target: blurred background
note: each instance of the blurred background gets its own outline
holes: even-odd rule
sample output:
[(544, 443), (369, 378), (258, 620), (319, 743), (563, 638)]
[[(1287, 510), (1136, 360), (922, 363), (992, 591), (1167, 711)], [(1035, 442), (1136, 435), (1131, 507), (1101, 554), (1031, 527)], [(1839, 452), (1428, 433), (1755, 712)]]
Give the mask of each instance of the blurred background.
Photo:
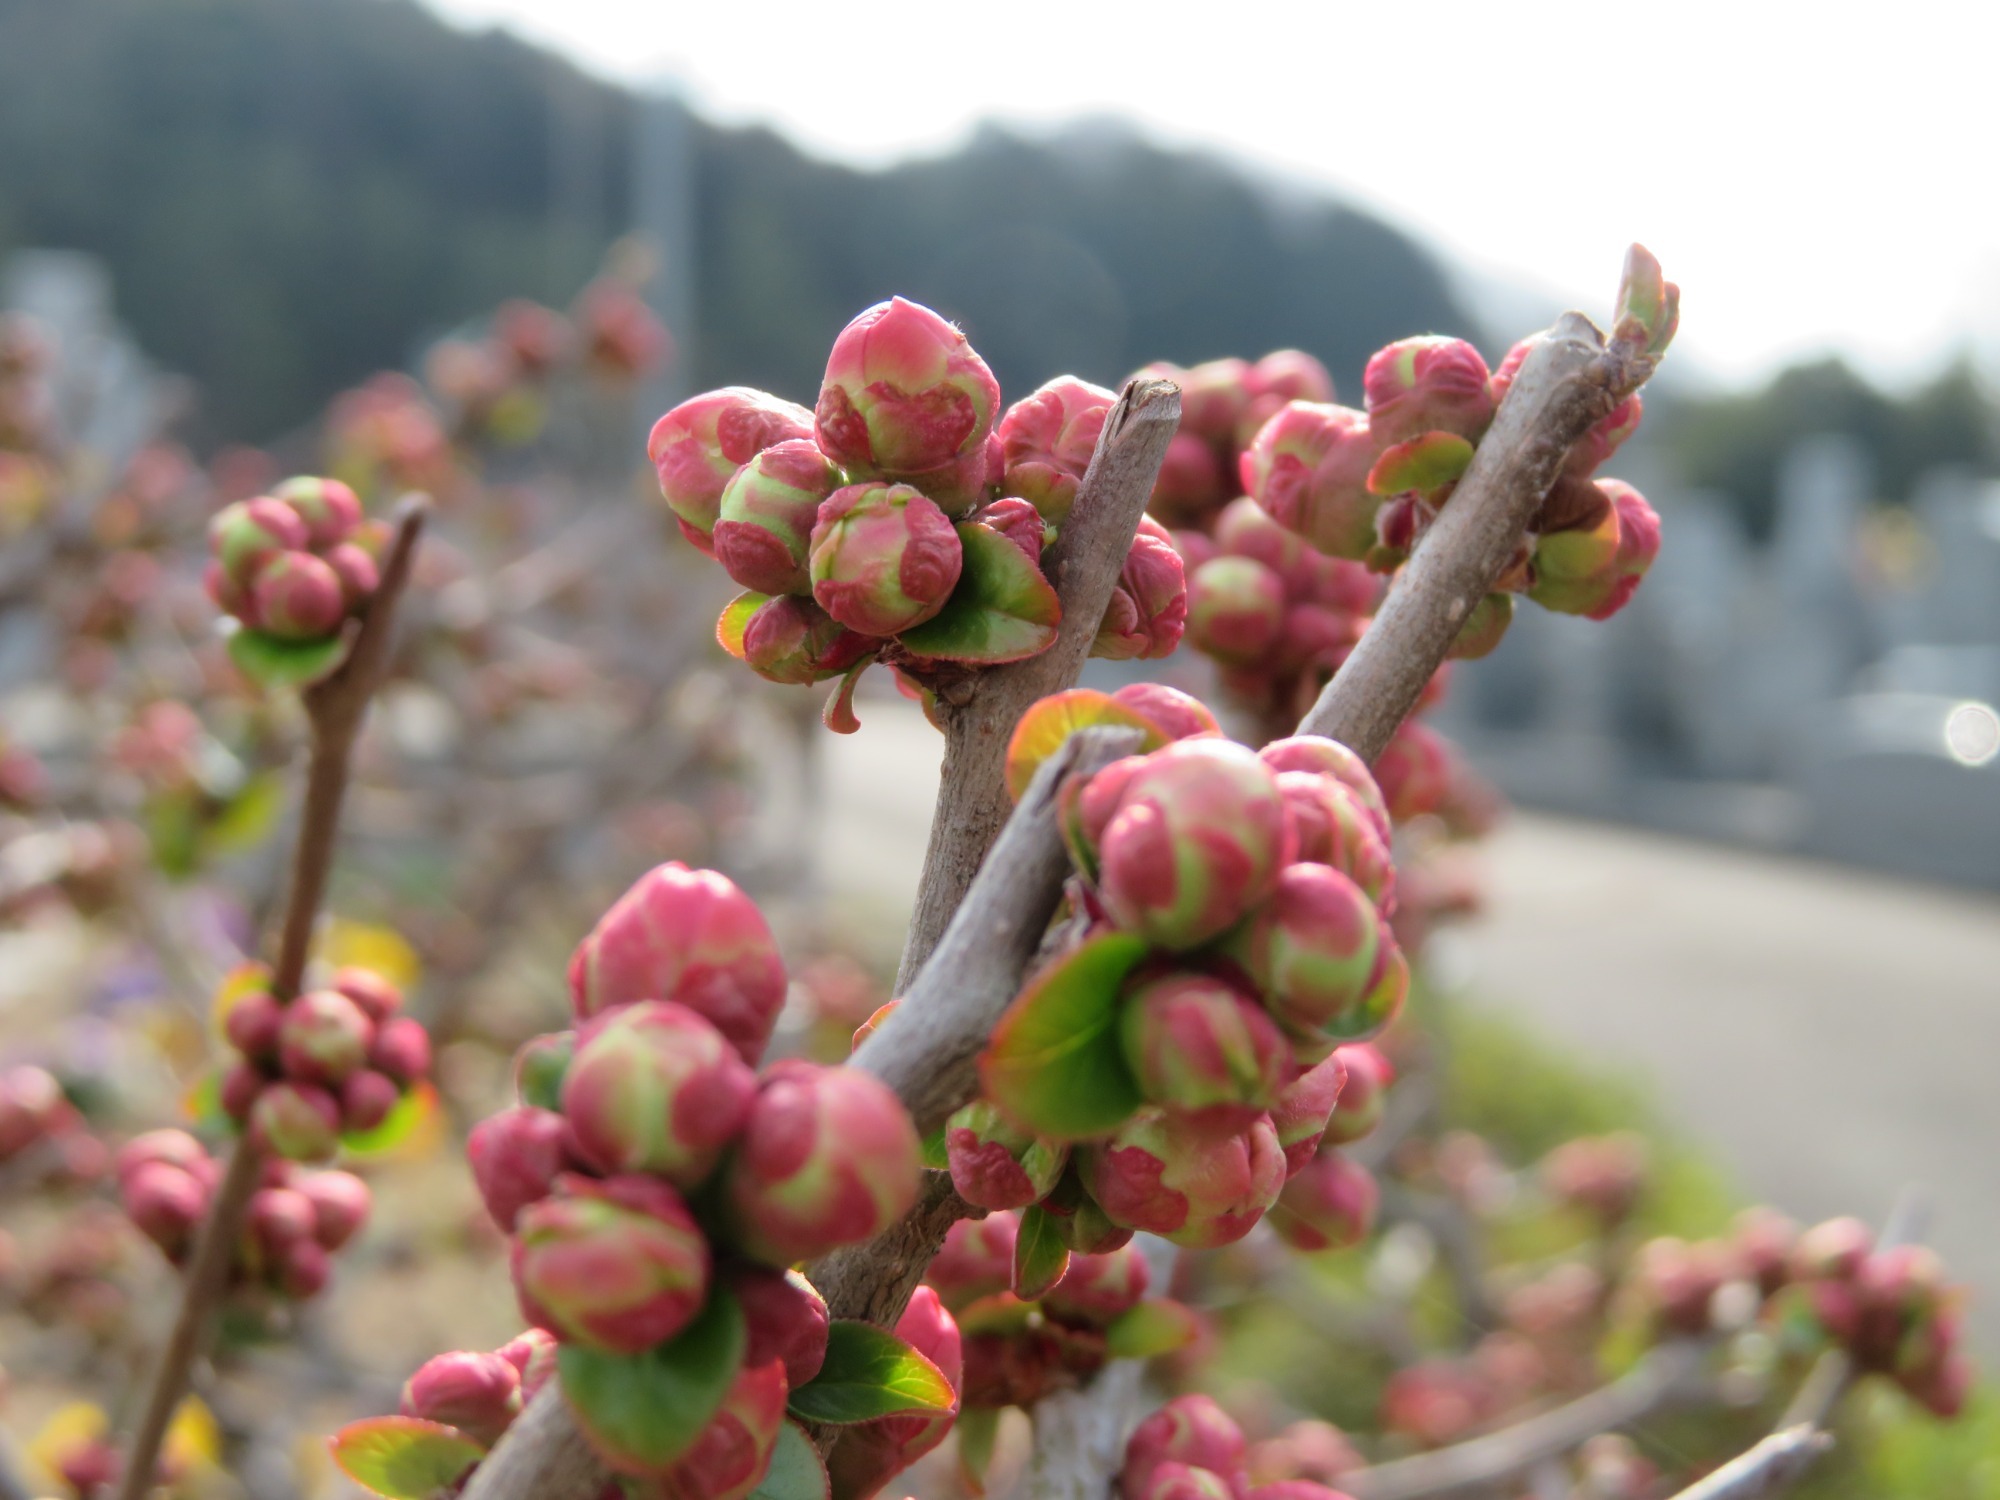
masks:
[[(1645, 242), (1684, 289), (1681, 337), (1616, 468), (1663, 516), (1663, 554), (1632, 606), (1604, 625), (1526, 609), (1493, 657), (1462, 669), (1435, 719), (1516, 808), (1482, 850), (1481, 911), (1436, 940), (1431, 982), (1633, 1088), (1747, 1192), (1802, 1216), (1881, 1212), (1913, 1180), (1938, 1193), (1937, 1245), (1981, 1293), (1974, 1320), (1989, 1354), (2000, 1349), (2000, 1091), (2000, 405), (2000, 212), (1978, 183), (2000, 13), (1916, 3), (1845, 29), (1799, 7), (1426, 6), (1232, 5), (1224, 11), (1015, 3), (963, 18), (930, 5), (696, 7), (599, 0), (0, 0), (0, 304), (42, 330), (56, 407), (108, 476), (169, 435), (229, 491), (229, 463), (312, 452), (327, 404), (378, 371), (411, 371), (510, 297), (566, 306), (610, 272), (665, 331), (664, 357), (633, 364), (636, 393), (571, 414), (558, 511), (624, 501), (650, 418), (692, 391), (743, 383), (809, 402), (832, 336), (860, 307), (900, 292), (958, 319), (1013, 398), (1059, 371), (1113, 384), (1140, 365), (1300, 347), (1322, 359), (1350, 402), (1372, 350), (1416, 330), (1467, 336), (1492, 360), (1566, 306), (1605, 316), (1625, 244)], [(939, 740), (885, 685), (850, 739), (821, 734), (796, 689), (755, 704), (763, 765), (703, 827), (618, 846), (634, 859), (714, 837), (876, 964), (893, 955), (922, 850)], [(31, 622), (0, 611), (0, 726), (19, 744), (59, 747)], [(646, 703), (707, 724), (717, 710), (697, 618)], [(0, 586), (32, 567), (25, 489), (0, 477)], [(824, 791), (809, 850), (780, 846), (803, 786)], [(620, 617), (627, 665), (646, 661), (644, 609)], [(522, 777), (561, 773), (563, 750), (545, 733)], [(626, 535), (607, 521), (575, 567), (597, 567)], [(656, 567), (712, 610), (713, 583), (656, 562)]]

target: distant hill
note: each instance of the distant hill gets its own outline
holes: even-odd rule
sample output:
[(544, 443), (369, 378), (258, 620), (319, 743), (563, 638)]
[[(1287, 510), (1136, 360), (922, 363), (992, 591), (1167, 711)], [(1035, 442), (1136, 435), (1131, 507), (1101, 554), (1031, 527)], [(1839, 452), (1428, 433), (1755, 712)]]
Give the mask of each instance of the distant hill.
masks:
[[(627, 221), (636, 109), (631, 97), (512, 37), (462, 34), (405, 0), (0, 0), (0, 249), (32, 245), (92, 250), (111, 263), (123, 314), (154, 357), (201, 383), (203, 437), (261, 439), (300, 421), (336, 390), (377, 368), (406, 362), (417, 340), (516, 294), (565, 301)], [(1283, 200), (1232, 167), (1100, 129), (1037, 144), (989, 132), (956, 154), (871, 174), (812, 160), (772, 133), (696, 126), (693, 153), (699, 318), (688, 377), (697, 387), (739, 380), (809, 396), (833, 331), (866, 303), (903, 291), (962, 319), (1011, 392), (1067, 368), (1108, 382), (1149, 358), (1195, 359), (1298, 343), (1324, 358), (1352, 394), (1368, 352), (1401, 333), (1469, 329), (1436, 263), (1409, 238), (1338, 203)]]

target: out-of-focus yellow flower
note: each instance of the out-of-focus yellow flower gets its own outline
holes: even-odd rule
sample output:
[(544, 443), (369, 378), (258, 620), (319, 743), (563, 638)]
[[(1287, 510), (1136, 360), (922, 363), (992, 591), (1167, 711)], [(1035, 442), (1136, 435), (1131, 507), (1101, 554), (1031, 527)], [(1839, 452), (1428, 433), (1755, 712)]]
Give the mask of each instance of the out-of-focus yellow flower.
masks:
[(408, 942), (392, 929), (333, 917), (321, 929), (315, 957), (331, 967), (359, 966), (378, 974), (406, 992), (414, 987), (421, 977), (421, 964), (417, 954)]

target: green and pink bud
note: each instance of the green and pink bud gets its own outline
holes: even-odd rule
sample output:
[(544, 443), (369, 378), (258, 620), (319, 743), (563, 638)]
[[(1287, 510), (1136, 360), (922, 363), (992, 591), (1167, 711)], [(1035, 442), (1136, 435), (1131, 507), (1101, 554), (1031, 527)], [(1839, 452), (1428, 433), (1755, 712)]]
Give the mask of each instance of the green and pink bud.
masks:
[(1170, 534), (1152, 518), (1142, 516), (1091, 648), (1091, 655), (1111, 660), (1156, 659), (1170, 655), (1180, 641), (1187, 620), (1188, 600), (1185, 566)]
[(1373, 767), (1377, 782), (1393, 822), (1400, 824), (1421, 817), (1440, 813), (1447, 806), (1457, 770), (1456, 758), (1450, 746), (1438, 733), (1416, 719), (1408, 719), (1399, 727)]
[(504, 1231), (512, 1231), (522, 1210), (550, 1196), (559, 1176), (577, 1166), (571, 1151), (568, 1122), (553, 1110), (524, 1105), (504, 1110), (477, 1123), (468, 1136), (467, 1155), (475, 1183), (489, 1216)]
[(640, 878), (607, 912), (573, 955), (567, 975), (575, 1014), (582, 1021), (621, 1005), (652, 999), (675, 1001), (708, 1019), (753, 1066), (761, 1055), (786, 994), (786, 976), (771, 931), (754, 903), (727, 877), (669, 861)]
[(1182, 392), (1181, 429), (1220, 449), (1234, 445), (1254, 394), (1251, 365), (1243, 359), (1231, 357), (1207, 361), (1184, 370), (1171, 366), (1152, 367), (1142, 373), (1168, 379), (1179, 385)]
[(1049, 529), (1041, 513), (1031, 501), (1023, 498), (1010, 497), (996, 500), (977, 511), (971, 519), (995, 530), (1015, 544), (1030, 561), (1038, 565)]
[(952, 522), (934, 502), (908, 484), (865, 482), (838, 489), (821, 505), (811, 539), (809, 566), (813, 597), (836, 621), (866, 636), (891, 636), (933, 617), (943, 608), (959, 578), (963, 561), (961, 543)]
[(320, 639), (333, 634), (348, 611), (347, 596), (340, 576), (326, 560), (305, 551), (286, 551), (265, 562), (256, 575), (250, 595), (255, 609), (255, 627), (279, 639), (300, 641)]
[(1145, 1256), (1134, 1246), (1128, 1245), (1116, 1251), (1100, 1255), (1073, 1255), (1059, 1283), (1040, 1299), (1044, 1314), (1059, 1320), (1091, 1326), (1105, 1326), (1132, 1309), (1145, 1297), (1151, 1277)]
[(294, 509), (267, 495), (227, 505), (211, 519), (208, 529), (209, 547), (224, 584), (239, 597), (247, 595), (261, 569), (283, 553), (306, 550), (310, 541), (310, 528)]
[(1244, 1477), (1249, 1447), (1239, 1426), (1209, 1396), (1194, 1394), (1174, 1397), (1140, 1423), (1128, 1439), (1119, 1480), (1120, 1494), (1134, 1499), (1147, 1493), (1156, 1471), (1165, 1464), (1187, 1465), (1219, 1475), (1232, 1484)]
[(1285, 771), (1278, 774), (1278, 784), (1297, 835), (1297, 862), (1330, 866), (1354, 880), (1379, 910), (1393, 907), (1395, 879), (1392, 855), (1381, 823), (1352, 785), (1319, 772)]
[(717, 519), (724, 490), (737, 471), (763, 450), (787, 440), (812, 438), (812, 414), (799, 406), (753, 388), (731, 387), (690, 398), (663, 415), (651, 430), (646, 451), (656, 469), (663, 498), (691, 539), (706, 547)]
[(1012, 1269), (1019, 1224), (1018, 1214), (997, 1211), (981, 1219), (960, 1219), (952, 1224), (937, 1255), (933, 1258), (925, 1272), (926, 1283), (937, 1290), (946, 1307), (959, 1311), (975, 1301), (1008, 1292), (1012, 1285)]
[(1225, 465), (1211, 442), (1184, 428), (1171, 437), (1148, 503), (1149, 512), (1170, 526), (1190, 528), (1197, 533), (1208, 524), (1214, 512), (1228, 500), (1230, 480)]
[(1363, 381), (1369, 424), (1379, 446), (1388, 447), (1433, 431), (1444, 431), (1476, 443), (1491, 423), (1495, 408), (1488, 367), (1475, 348), (1464, 340), (1434, 334), (1401, 340), (1376, 352), (1366, 365)]
[(259, 1061), (276, 1061), (286, 1009), (269, 992), (259, 990), (243, 994), (231, 1004), (223, 1022), (224, 1034), (232, 1045), (247, 1058)]
[(1004, 464), (1003, 493), (1028, 500), (1049, 524), (1060, 526), (1067, 520), (1079, 485), (1093, 455), (1106, 418), (1117, 398), (1109, 391), (1072, 376), (1058, 376), (1008, 409), (997, 426)]
[(1293, 1248), (1309, 1252), (1350, 1247), (1364, 1239), (1374, 1226), (1380, 1191), (1370, 1171), (1339, 1152), (1323, 1150), (1288, 1180), (1268, 1218), (1275, 1232)]
[(1257, 754), (1275, 772), (1306, 771), (1331, 777), (1353, 791), (1377, 825), (1377, 830), (1386, 844), (1392, 832), (1390, 809), (1382, 790), (1366, 762), (1346, 745), (1318, 735), (1300, 735), (1269, 742)]
[(650, 1173), (690, 1189), (706, 1178), (745, 1121), (756, 1089), (755, 1075), (727, 1039), (703, 1015), (672, 1001), (642, 1001), (602, 1014), (583, 1026), (563, 1084), (562, 1104), (576, 1150), (589, 1165), (606, 1174)]
[(747, 589), (774, 595), (806, 594), (811, 590), (807, 561), (820, 504), (844, 483), (840, 472), (808, 438), (779, 442), (755, 455), (737, 471), (723, 491), (711, 537), (714, 555), (732, 579)]
[(1579, 1138), (1558, 1146), (1545, 1157), (1539, 1170), (1544, 1188), (1557, 1202), (1579, 1209), (1597, 1221), (1601, 1228), (1611, 1230), (1626, 1221), (1637, 1207), (1648, 1181), (1648, 1154), (1643, 1137), (1627, 1132), (1598, 1137)]
[(746, 1330), (744, 1366), (751, 1369), (774, 1360), (782, 1361), (789, 1386), (795, 1389), (816, 1377), (823, 1365), (828, 1344), (829, 1316), (825, 1301), (801, 1272), (738, 1263), (720, 1274), (744, 1315)]
[(247, 1126), (251, 1139), (269, 1153), (292, 1161), (315, 1162), (330, 1159), (338, 1149), (342, 1124), (339, 1102), (328, 1090), (308, 1083), (282, 1081), (260, 1088), (248, 1110)]
[(958, 1110), (946, 1124), (945, 1142), (950, 1173), (959, 1196), (974, 1207), (994, 1211), (1023, 1209), (1048, 1194), (1069, 1160), (1068, 1147), (1021, 1132), (990, 1102), (979, 1100)]
[(772, 1066), (762, 1079), (737, 1146), (723, 1170), (723, 1196), (734, 1241), (750, 1257), (780, 1267), (873, 1238), (909, 1210), (916, 1198), (921, 1167), (921, 1150), (910, 1118), (893, 1092), (871, 1076), (845, 1067), (824, 1068), (792, 1059)]
[(430, 1076), (431, 1046), (427, 1029), (413, 1017), (398, 1014), (377, 1026), (368, 1051), (368, 1067), (404, 1086), (412, 1085)]
[(1135, 1494), (1132, 1500), (1237, 1500), (1236, 1492), (1226, 1477), (1201, 1467), (1170, 1461), (1155, 1466), (1143, 1489)]
[(1083, 1152), (1089, 1193), (1113, 1221), (1131, 1229), (1158, 1234), (1188, 1249), (1210, 1249), (1242, 1239), (1271, 1206), (1285, 1182), (1285, 1158), (1269, 1120), (1261, 1118), (1238, 1134), (1217, 1134), (1182, 1116), (1147, 1106), (1112, 1136)]
[[(1198, 947), (1230, 929), (1274, 888), (1279, 873), (1294, 853), (1290, 825), (1272, 771), (1251, 752), (1226, 740), (1201, 738), (1176, 742), (1146, 757), (1132, 771), (1096, 846), (1099, 890), (1107, 910), (1120, 925), (1171, 951)], [(1085, 792), (1086, 837), (1089, 809)]]
[(1288, 1179), (1304, 1167), (1318, 1151), (1332, 1117), (1341, 1100), (1348, 1076), (1343, 1055), (1346, 1049), (1338, 1049), (1302, 1073), (1281, 1093), (1271, 1110), (1271, 1120), (1285, 1158)]
[(841, 675), (876, 648), (878, 643), (839, 624), (810, 598), (793, 595), (768, 596), (752, 593), (740, 596), (725, 611), (718, 624), (717, 635), (720, 643), (768, 681), (803, 686)]
[(364, 517), (362, 504), (353, 489), (338, 479), (315, 476), (296, 476), (281, 483), (270, 492), (271, 497), (289, 506), (299, 517), (307, 529), (308, 545), (322, 553), (349, 540), (362, 524)]
[[(1619, 402), (1607, 416), (1599, 420), (1571, 450), (1564, 466), (1565, 475), (1585, 480), (1611, 456), (1639, 426), (1643, 415), (1642, 399), (1636, 391)], [(1525, 358), (1546, 338), (1547, 334), (1536, 334), (1515, 344), (1492, 375), (1490, 388), (1495, 407), (1503, 400)]]
[(207, 1211), (210, 1190), (187, 1168), (167, 1160), (150, 1160), (120, 1174), (120, 1203), (131, 1222), (176, 1263), (192, 1249), (195, 1233)]
[(1375, 460), (1376, 442), (1367, 416), (1346, 407), (1297, 401), (1282, 408), (1266, 422), (1239, 460), (1242, 486), (1278, 524), (1298, 534), (1319, 551), (1333, 557), (1363, 560), (1376, 544), (1375, 518), (1381, 499), (1369, 491), (1366, 480)]
[(1246, 447), (1266, 420), (1290, 401), (1330, 404), (1336, 400), (1333, 379), (1324, 364), (1313, 356), (1297, 349), (1282, 349), (1266, 354), (1247, 370), (1241, 383), (1248, 399), (1228, 441), (1231, 447)]
[(1356, 1041), (1378, 1029), (1380, 1022), (1362, 1006), (1375, 968), (1381, 928), (1377, 910), (1364, 891), (1348, 876), (1326, 864), (1292, 864), (1281, 873), (1272, 894), (1228, 940), (1226, 951), (1243, 967), (1288, 1035), (1309, 1040), (1319, 1036)]
[(561, 1337), (612, 1353), (638, 1354), (674, 1336), (691, 1321), (706, 1300), (710, 1279), (709, 1243), (678, 1194), (663, 1181), (630, 1175), (601, 1182), (566, 1174), (553, 1195), (522, 1210), (516, 1220), (513, 1273), (525, 1317)]
[(1345, 1068), (1345, 1083), (1327, 1123), (1323, 1138), (1328, 1147), (1349, 1144), (1370, 1134), (1380, 1123), (1386, 1104), (1386, 1093), (1395, 1076), (1393, 1066), (1379, 1048), (1365, 1042), (1348, 1044), (1336, 1049), (1333, 1055)]
[(1246, 1129), (1273, 1106), (1295, 1068), (1285, 1036), (1253, 998), (1216, 975), (1189, 971), (1144, 977), (1127, 987), (1119, 1020), (1122, 1051), (1144, 1098), (1154, 1104), (1197, 1117), (1204, 1126), (1222, 1131)]
[(390, 980), (368, 969), (356, 966), (348, 966), (336, 971), (327, 987), (345, 996), (361, 1009), (371, 1022), (381, 1024), (401, 1009), (403, 998), (399, 988)]
[(521, 1372), (499, 1353), (456, 1351), (433, 1357), (418, 1368), (403, 1386), (400, 1407), (401, 1414), (454, 1427), (487, 1446), (495, 1443), (522, 1409)]
[(278, 1052), (283, 1072), (294, 1080), (337, 1088), (351, 1075), (368, 1065), (377, 1027), (350, 998), (335, 990), (309, 991), (284, 1006), (278, 1033)]
[(1111, 694), (1114, 701), (1139, 714), (1171, 740), (1222, 735), (1221, 726), (1209, 709), (1190, 694), (1162, 683), (1140, 682), (1125, 685)]
[(372, 1196), (366, 1183), (349, 1172), (328, 1170), (315, 1172), (293, 1172), (290, 1185), (311, 1204), (314, 1220), (312, 1236), (327, 1251), (339, 1251), (356, 1236), (366, 1224), (372, 1207)]
[(930, 309), (899, 297), (867, 309), (845, 327), (832, 347), (815, 413), (815, 429), (821, 449), (842, 466), (877, 473), (918, 474), (981, 449), (999, 414), (999, 383), (959, 329)]
[(1188, 580), (1187, 631), (1191, 643), (1203, 653), (1229, 665), (1253, 665), (1269, 657), (1283, 634), (1286, 611), (1286, 592), (1281, 575), (1250, 557), (1224, 554), (1204, 563)]

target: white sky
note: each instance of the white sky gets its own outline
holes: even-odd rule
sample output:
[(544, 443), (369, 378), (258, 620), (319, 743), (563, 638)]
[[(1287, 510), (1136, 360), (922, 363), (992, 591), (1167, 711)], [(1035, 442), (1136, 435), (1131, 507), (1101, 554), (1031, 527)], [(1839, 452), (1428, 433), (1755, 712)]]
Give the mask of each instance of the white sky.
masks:
[(1926, 375), (1963, 344), (2000, 370), (2000, 2), (1987, 0), (1796, 4), (1527, 0), (1282, 3), (1278, 0), (1124, 0), (709, 0), (428, 0), (461, 24), (500, 23), (626, 82), (675, 78), (697, 109), (717, 121), (770, 123), (813, 153), (868, 164), (947, 149), (984, 118), (1036, 128), (1091, 115), (1122, 115), (1162, 142), (1200, 144), (1287, 176), (1325, 184), (1430, 240), (1474, 272), (1604, 314), (1626, 242), (1644, 241), (1683, 287), (1683, 353), (1725, 380), (1747, 380), (1799, 356), (1838, 349), (1891, 381)]

